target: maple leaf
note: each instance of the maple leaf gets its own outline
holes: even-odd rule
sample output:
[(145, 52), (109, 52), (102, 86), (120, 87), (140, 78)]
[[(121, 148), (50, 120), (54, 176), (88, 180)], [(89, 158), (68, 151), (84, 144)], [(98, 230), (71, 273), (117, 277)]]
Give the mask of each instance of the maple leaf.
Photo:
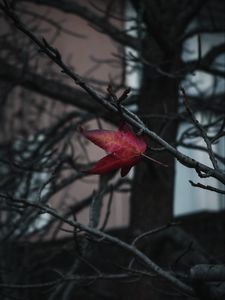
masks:
[[(130, 127), (126, 124), (122, 124), (117, 131), (109, 130), (83, 130), (81, 127), (81, 133), (89, 140), (106, 151), (108, 155), (99, 160), (93, 167), (85, 172), (88, 174), (103, 174), (113, 170), (120, 169), (121, 167), (121, 176), (123, 177), (129, 172), (132, 167), (138, 163), (142, 156), (145, 156), (144, 153), (147, 147), (147, 145), (143, 137), (144, 136), (137, 136), (131, 131)], [(158, 162), (153, 159), (146, 157), (156, 162)]]

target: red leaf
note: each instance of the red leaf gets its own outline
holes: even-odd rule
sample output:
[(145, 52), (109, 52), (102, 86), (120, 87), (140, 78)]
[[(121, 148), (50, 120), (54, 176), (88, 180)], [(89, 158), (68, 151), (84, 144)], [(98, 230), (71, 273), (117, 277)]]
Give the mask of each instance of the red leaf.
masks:
[(91, 174), (103, 174), (115, 169), (117, 169), (121, 167), (121, 162), (118, 158), (111, 154), (109, 154), (98, 161), (90, 170), (86, 171), (86, 173)]
[(147, 145), (142, 136), (137, 136), (132, 132), (130, 128), (127, 124), (123, 124), (117, 131), (109, 130), (83, 130), (81, 131), (84, 136), (98, 146), (105, 150), (109, 154), (96, 163), (96, 165), (86, 172), (89, 174), (103, 174), (113, 170), (121, 168), (121, 177), (125, 176), (134, 165), (140, 160), (143, 153), (145, 152)]

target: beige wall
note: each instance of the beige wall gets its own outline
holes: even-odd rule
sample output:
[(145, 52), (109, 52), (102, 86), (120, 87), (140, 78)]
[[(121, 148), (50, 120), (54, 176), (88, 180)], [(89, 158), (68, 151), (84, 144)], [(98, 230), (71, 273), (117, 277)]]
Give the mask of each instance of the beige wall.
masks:
[[(124, 50), (108, 37), (108, 36), (94, 30), (87, 22), (76, 16), (69, 14), (64, 14), (56, 10), (51, 10), (48, 16), (59, 22), (63, 20), (62, 26), (80, 35), (84, 36), (84, 38), (77, 38), (67, 34), (63, 33), (55, 40), (53, 44), (60, 52), (64, 61), (68, 61), (78, 74), (93, 79), (103, 81), (107, 83), (113, 80), (118, 83), (121, 73), (121, 67), (118, 62), (113, 65), (106, 63), (99, 64), (94, 60), (107, 60), (115, 59), (114, 54), (120, 54)], [(98, 175), (89, 176), (80, 181), (70, 185), (67, 189), (60, 192), (50, 200), (51, 207), (58, 207), (60, 203), (60, 209), (82, 199), (87, 196), (93, 193), (97, 186)], [(111, 213), (107, 227), (125, 226), (128, 222), (129, 203), (127, 194), (120, 194), (116, 193), (114, 197), (111, 209)], [(94, 160), (101, 158), (105, 155), (103, 151), (94, 145), (88, 143), (87, 146), (89, 150), (90, 157)], [(89, 215), (88, 209), (86, 209), (77, 216), (78, 221), (88, 223)], [(54, 114), (65, 110), (69, 111), (75, 109), (69, 106), (65, 107), (58, 103), (54, 108)], [(27, 6), (31, 10), (35, 9), (37, 13), (45, 14), (46, 10), (35, 6)], [(50, 43), (55, 31), (49, 31), (43, 34)], [(64, 77), (64, 82), (73, 86), (74, 84), (71, 79)], [(45, 128), (51, 121), (45, 117), (42, 124)], [(93, 121), (89, 124), (89, 128), (97, 128), (97, 123)], [(106, 210), (107, 201), (104, 200), (103, 211)], [(117, 25), (123, 27), (122, 23), (118, 21), (114, 21)], [(103, 124), (104, 128), (110, 128), (108, 124)], [(47, 24), (42, 23), (43, 30)], [(66, 234), (61, 232), (61, 236)], [(100, 1), (101, 5), (105, 2)], [(89, 1), (80, 1), (83, 3)], [(76, 133), (73, 138), (76, 139)]]

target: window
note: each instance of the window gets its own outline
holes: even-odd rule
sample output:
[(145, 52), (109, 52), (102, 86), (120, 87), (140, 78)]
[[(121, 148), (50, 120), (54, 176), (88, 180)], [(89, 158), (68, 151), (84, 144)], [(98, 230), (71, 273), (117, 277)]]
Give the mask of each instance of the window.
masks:
[[(174, 210), (174, 215), (179, 215), (198, 211), (207, 210), (216, 211), (225, 208), (224, 195), (191, 186), (189, 179), (196, 183), (200, 182), (206, 185), (210, 185), (217, 188), (222, 188), (220, 182), (212, 178), (204, 179), (200, 179), (194, 169), (189, 169), (176, 162), (176, 172)], [(224, 79), (212, 77), (212, 76), (206, 73), (198, 71), (193, 76), (189, 76), (184, 80), (183, 84), (187, 93), (192, 96), (202, 95), (202, 102), (206, 98), (215, 93), (219, 93), (224, 91), (225, 85)], [(186, 147), (179, 147), (178, 149), (189, 156), (207, 165), (211, 166), (211, 162), (206, 152)], [(212, 47), (224, 40), (224, 37), (219, 34), (215, 37), (215, 35), (206, 34), (201, 37), (201, 44), (203, 55)], [(197, 57), (198, 41), (196, 36), (187, 41), (183, 53), (183, 59), (187, 61)], [(195, 116), (202, 125), (207, 124), (209, 118), (213, 121), (217, 119), (217, 115), (212, 112), (203, 114), (197, 112)], [(213, 150), (219, 155), (224, 156), (225, 142), (223, 137), (218, 143), (213, 146)], [(178, 140), (181, 135), (191, 124), (184, 123), (179, 127)], [(199, 138), (192, 141), (195, 145), (205, 147), (205, 142)], [(208, 136), (216, 130), (216, 126), (207, 132)], [(218, 59), (217, 63), (224, 63), (224, 56)], [(224, 165), (218, 161), (219, 166), (224, 169)], [(222, 119), (219, 124), (221, 125)]]

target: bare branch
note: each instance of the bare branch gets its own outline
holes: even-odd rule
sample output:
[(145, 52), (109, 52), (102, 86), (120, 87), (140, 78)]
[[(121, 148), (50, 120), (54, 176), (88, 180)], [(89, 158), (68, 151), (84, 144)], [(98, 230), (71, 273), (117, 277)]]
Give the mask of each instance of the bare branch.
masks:
[[(28, 201), (20, 199), (16, 199), (16, 203), (23, 205), (26, 207), (33, 207), (39, 210), (43, 213), (44, 212), (49, 214), (55, 218), (62, 221), (66, 224), (85, 232), (91, 235), (111, 243), (133, 255), (138, 259), (143, 262), (147, 269), (153, 271), (157, 274), (165, 279), (172, 284), (178, 288), (186, 294), (194, 296), (194, 293), (191, 287), (190, 287), (178, 279), (168, 272), (162, 269), (149, 258), (145, 255), (139, 250), (135, 247), (126, 243), (119, 239), (110, 235), (99, 230), (80, 223), (74, 220), (65, 219), (61, 214), (45, 205), (37, 203), (32, 203)], [(1, 195), (2, 198), (7, 200), (7, 196)]]
[(81, 5), (77, 2), (66, 0), (61, 1), (43, 0), (35, 0), (29, 1), (25, 0), (21, 0), (17, 2), (30, 2), (34, 3), (38, 5), (42, 5), (47, 6), (58, 9), (66, 13), (72, 13), (77, 15), (81, 17), (89, 22), (102, 32), (109, 35), (113, 39), (123, 45), (125, 45), (135, 49), (139, 49), (139, 43), (137, 39), (131, 36), (124, 33), (119, 29), (103, 17), (100, 17), (92, 11), (86, 7)]
[(218, 76), (225, 77), (225, 72), (216, 68), (217, 67), (212, 67), (213, 63), (214, 63), (216, 58), (220, 55), (224, 54), (225, 52), (225, 43), (222, 43), (218, 45), (213, 47), (203, 56), (202, 56), (200, 61), (195, 61), (197, 60), (187, 62), (186, 67), (187, 65), (187, 70), (192, 70), (192, 71), (196, 69), (204, 71), (212, 74), (216, 76)]
[[(117, 106), (112, 102), (107, 101), (102, 97), (91, 87), (87, 84), (85, 82), (81, 77), (66, 66), (57, 50), (52, 48), (46, 41), (42, 42), (23, 25), (15, 14), (1, 3), (0, 7), (5, 13), (8, 17), (14, 21), (16, 27), (31, 39), (41, 50), (44, 53), (61, 68), (64, 73), (72, 79), (78, 85), (84, 90), (96, 101), (110, 111), (115, 113), (119, 113)], [(224, 174), (205, 165), (183, 154), (168, 143), (154, 132), (149, 130), (140, 119), (137, 115), (133, 113), (121, 105), (121, 108), (123, 112), (123, 116), (126, 121), (149, 136), (155, 141), (161, 145), (176, 158), (180, 162), (184, 165), (190, 168), (194, 168), (201, 176), (211, 176), (217, 179), (223, 183), (225, 183), (225, 176)]]
[(193, 187), (197, 187), (207, 190), (215, 192), (220, 194), (224, 194), (225, 196), (225, 191), (219, 189), (208, 185), (206, 185), (199, 183), (194, 183), (193, 181), (189, 180), (189, 181)]
[(198, 121), (195, 117), (194, 114), (189, 106), (187, 97), (186, 96), (184, 89), (181, 89), (182, 92), (184, 97), (184, 102), (186, 109), (190, 116), (192, 121), (196, 127), (199, 131), (205, 142), (207, 146), (209, 156), (213, 166), (217, 171), (219, 169), (218, 166), (215, 156), (212, 149), (212, 145), (209, 138), (208, 137), (206, 132), (203, 127)]

